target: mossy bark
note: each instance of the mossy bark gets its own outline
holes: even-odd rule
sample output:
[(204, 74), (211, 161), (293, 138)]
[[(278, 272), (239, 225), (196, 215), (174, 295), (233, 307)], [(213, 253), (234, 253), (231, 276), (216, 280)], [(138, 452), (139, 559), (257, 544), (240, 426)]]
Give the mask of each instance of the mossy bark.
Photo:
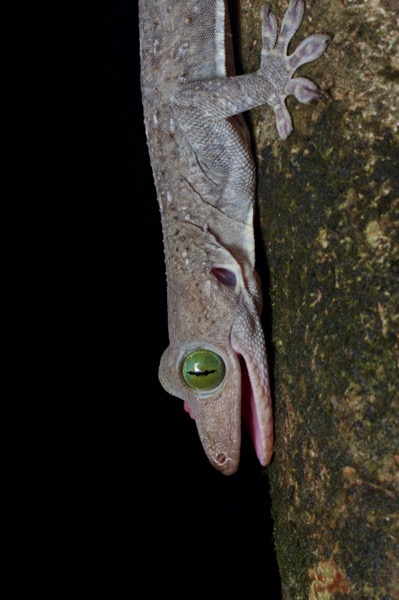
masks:
[[(399, 328), (399, 68), (398, 0), (309, 0), (303, 24), (291, 46), (310, 33), (321, 32), (334, 36), (327, 51), (320, 59), (300, 70), (328, 93), (325, 101), (305, 107), (291, 98), (288, 102), (296, 129), (285, 143), (278, 140), (271, 110), (261, 106), (250, 114), (258, 171), (258, 217), (261, 223), (267, 267), (258, 269), (263, 279), (269, 279), (266, 306), (270, 313), (271, 329), (268, 333), (274, 382), (276, 435), (274, 460), (269, 469), (275, 526), (275, 542), (285, 600), (348, 598), (355, 600), (399, 600), (399, 402), (398, 398)], [(261, 43), (259, 13), (263, 1), (238, 1), (242, 71), (249, 72), (257, 69)], [(287, 3), (273, 1), (270, 6), (280, 18)]]

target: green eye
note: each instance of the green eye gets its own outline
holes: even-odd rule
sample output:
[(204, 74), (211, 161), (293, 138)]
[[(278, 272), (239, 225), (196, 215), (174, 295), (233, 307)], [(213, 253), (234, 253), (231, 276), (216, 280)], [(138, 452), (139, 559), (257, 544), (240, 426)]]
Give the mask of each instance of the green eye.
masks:
[(182, 375), (183, 379), (188, 386), (195, 390), (202, 391), (209, 391), (218, 387), (222, 382), (225, 376), (225, 363), (219, 355), (212, 351), (205, 349), (198, 349), (186, 356), (182, 366)]

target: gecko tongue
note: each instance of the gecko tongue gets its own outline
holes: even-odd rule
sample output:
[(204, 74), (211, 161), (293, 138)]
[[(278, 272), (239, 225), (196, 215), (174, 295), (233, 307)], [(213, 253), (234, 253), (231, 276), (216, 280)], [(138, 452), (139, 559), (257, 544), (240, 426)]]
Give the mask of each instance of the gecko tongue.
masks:
[(259, 460), (262, 461), (263, 453), (264, 455), (259, 424), (256, 412), (256, 407), (255, 398), (244, 358), (240, 356), (240, 360), (242, 383), (241, 410), (242, 415), (248, 429), (257, 455)]
[(184, 409), (189, 415), (193, 420), (195, 420), (190, 408), (187, 403), (187, 402), (184, 401)]

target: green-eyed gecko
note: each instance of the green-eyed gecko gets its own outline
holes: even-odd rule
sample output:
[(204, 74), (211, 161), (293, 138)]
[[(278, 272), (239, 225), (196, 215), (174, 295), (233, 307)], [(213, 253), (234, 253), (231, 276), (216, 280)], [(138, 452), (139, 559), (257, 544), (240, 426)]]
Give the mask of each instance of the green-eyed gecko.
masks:
[(241, 440), (241, 414), (248, 426), (260, 464), (267, 465), (273, 453), (273, 419), (264, 336), (260, 320), (262, 302), (259, 281), (255, 269), (253, 218), (255, 187), (255, 168), (249, 145), (249, 134), (239, 113), (265, 103), (274, 109), (280, 139), (286, 139), (293, 128), (284, 99), (291, 93), (303, 104), (321, 97), (317, 85), (304, 78), (291, 78), (298, 67), (319, 57), (325, 49), (329, 36), (318, 34), (306, 38), (290, 56), (286, 49), (303, 18), (304, 4), (303, 0), (290, 0), (279, 33), (275, 15), (265, 6), (262, 10), (262, 37), (261, 66), (256, 73), (234, 76), (230, 31), (225, 0), (139, 0), (142, 93), (148, 145), (162, 221), (167, 279), (169, 345), (161, 358), (159, 377), (164, 388), (171, 394), (184, 400), (185, 408), (195, 420), (204, 449), (212, 465), (227, 476), (238, 469)]

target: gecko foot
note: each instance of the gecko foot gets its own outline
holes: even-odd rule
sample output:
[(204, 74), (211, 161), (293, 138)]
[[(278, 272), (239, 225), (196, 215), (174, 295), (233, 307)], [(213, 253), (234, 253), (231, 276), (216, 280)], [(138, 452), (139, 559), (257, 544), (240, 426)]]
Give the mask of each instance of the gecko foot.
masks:
[(315, 84), (306, 78), (298, 78), (292, 79), (292, 75), (299, 67), (320, 57), (325, 50), (330, 37), (323, 34), (315, 34), (308, 37), (299, 44), (297, 48), (291, 55), (287, 54), (288, 45), (301, 24), (305, 8), (303, 0), (290, 0), (289, 5), (282, 22), (280, 32), (278, 32), (277, 19), (271, 10), (267, 7), (262, 8), (262, 47), (260, 74), (272, 82), (274, 89), (270, 96), (269, 101), (273, 108), (275, 113), (278, 131), (281, 139), (286, 139), (292, 130), (292, 124), (291, 117), (285, 104), (285, 98), (292, 93), (301, 103), (307, 103), (320, 99), (323, 95)]

